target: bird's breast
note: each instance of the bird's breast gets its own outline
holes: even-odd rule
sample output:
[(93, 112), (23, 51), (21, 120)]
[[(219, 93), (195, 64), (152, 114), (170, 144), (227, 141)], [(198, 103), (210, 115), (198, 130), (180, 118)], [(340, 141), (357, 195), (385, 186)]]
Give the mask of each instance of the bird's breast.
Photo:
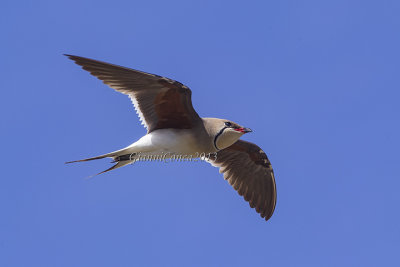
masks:
[(201, 153), (207, 151), (201, 151), (201, 143), (192, 130), (180, 129), (160, 129), (150, 133), (143, 137), (145, 143), (150, 147), (152, 151), (167, 152), (185, 154), (192, 154), (196, 152)]

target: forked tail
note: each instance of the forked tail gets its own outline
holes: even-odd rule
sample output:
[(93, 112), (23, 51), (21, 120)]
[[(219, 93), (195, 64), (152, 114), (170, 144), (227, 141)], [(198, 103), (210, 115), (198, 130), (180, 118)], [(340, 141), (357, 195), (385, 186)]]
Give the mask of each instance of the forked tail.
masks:
[(113, 159), (112, 163), (117, 163), (110, 168), (91, 176), (89, 178), (118, 168), (122, 167), (131, 163), (135, 161), (136, 160), (132, 157), (136, 154), (124, 154), (126, 153), (126, 149), (122, 149), (117, 151), (98, 156), (84, 159), (66, 162), (65, 161), (66, 164), (78, 162), (82, 162), (94, 160), (101, 159), (108, 157)]

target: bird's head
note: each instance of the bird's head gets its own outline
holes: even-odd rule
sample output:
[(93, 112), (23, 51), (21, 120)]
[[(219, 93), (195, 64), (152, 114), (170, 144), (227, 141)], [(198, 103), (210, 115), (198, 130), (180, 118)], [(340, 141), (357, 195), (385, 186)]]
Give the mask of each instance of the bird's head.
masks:
[(253, 131), (249, 128), (246, 128), (236, 123), (225, 119), (209, 118), (204, 119), (206, 128), (208, 132), (213, 138), (214, 147), (219, 150), (223, 149), (230, 146), (236, 142), (243, 134), (248, 133)]

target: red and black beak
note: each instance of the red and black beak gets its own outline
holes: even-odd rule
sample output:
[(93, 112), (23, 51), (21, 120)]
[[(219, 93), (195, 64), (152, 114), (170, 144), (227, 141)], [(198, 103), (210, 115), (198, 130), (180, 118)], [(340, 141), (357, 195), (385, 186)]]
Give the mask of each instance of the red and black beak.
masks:
[(240, 132), (243, 133), (248, 133), (253, 131), (249, 128), (236, 128), (235, 130)]

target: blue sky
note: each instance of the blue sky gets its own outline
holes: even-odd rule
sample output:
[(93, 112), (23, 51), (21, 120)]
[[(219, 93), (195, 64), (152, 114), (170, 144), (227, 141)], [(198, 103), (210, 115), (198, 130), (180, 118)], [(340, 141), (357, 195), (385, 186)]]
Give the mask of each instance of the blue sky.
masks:
[[(400, 234), (398, 151), (400, 146), (399, 102), (400, 22), (398, 1), (316, 1), (99, 1), (6, 1), (0, 3), (1, 57), (0, 61), (2, 174), (0, 181), (0, 266), (329, 266), (394, 266), (399, 264)], [(267, 152), (275, 171), (278, 193), (277, 207), (271, 221), (265, 222), (223, 179), (216, 169), (205, 163), (138, 163), (89, 180), (83, 178), (110, 166), (108, 160), (64, 166), (65, 161), (106, 153), (128, 145), (145, 134), (127, 97), (113, 91), (68, 60), (63, 53), (85, 56), (173, 78), (189, 86), (193, 92), (193, 105), (201, 116), (227, 118), (254, 129), (242, 139), (256, 143)]]

